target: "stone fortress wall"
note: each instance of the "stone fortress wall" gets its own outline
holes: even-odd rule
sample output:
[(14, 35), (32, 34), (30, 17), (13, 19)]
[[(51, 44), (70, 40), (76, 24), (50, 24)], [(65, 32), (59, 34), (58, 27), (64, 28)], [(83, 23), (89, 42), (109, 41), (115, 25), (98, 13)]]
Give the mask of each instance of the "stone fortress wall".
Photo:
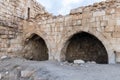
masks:
[[(45, 11), (43, 7), (38, 5), (37, 3), (31, 0), (25, 0), (29, 2), (19, 2), (19, 7), (17, 7), (21, 10), (18, 10), (14, 7), (15, 10), (9, 9), (13, 12), (14, 10), (14, 16), (16, 15), (16, 19), (10, 17), (14, 17), (12, 16), (8, 15), (6, 20), (6, 15), (3, 14), (7, 9), (2, 8), (8, 5), (7, 3), (10, 3), (10, 0), (4, 1), (6, 0), (1, 0), (0, 5), (2, 5), (0, 15), (1, 13), (3, 17), (0, 16), (2, 20), (0, 29), (0, 43), (1, 51), (0, 49), (1, 54), (21, 54), (28, 58), (29, 59), (33, 59), (40, 60), (38, 56), (42, 57), (41, 58), (45, 56), (42, 53), (46, 54), (47, 53), (49, 54), (47, 55), (49, 60), (56, 60), (60, 61), (71, 60), (79, 59), (79, 57), (87, 61), (88, 60), (94, 60), (98, 62), (102, 62), (108, 60), (108, 63), (113, 63), (120, 62), (120, 13), (120, 1), (118, 0), (109, 0), (98, 3), (91, 5), (74, 9), (71, 10), (70, 14), (69, 14), (65, 16), (58, 15), (60, 16), (53, 16)], [(26, 11), (29, 11), (28, 8), (30, 9), (30, 14)], [(12, 24), (10, 24), (6, 24), (11, 22), (12, 21)], [(34, 4), (36, 5), (34, 6), (29, 3)], [(8, 4), (10, 5), (11, 7), (12, 3)], [(10, 13), (10, 11), (7, 11), (7, 13)], [(14, 23), (14, 27), (11, 25)], [(17, 2), (15, 1), (16, 3), (13, 4), (17, 4), (18, 0)], [(83, 55), (82, 57), (79, 55)], [(88, 53), (85, 52), (88, 51)], [(86, 43), (84, 44), (81, 43)]]
[[(21, 46), (17, 44), (20, 44), (21, 40), (20, 38), (23, 37), (19, 35), (22, 35), (23, 27), (22, 21), (28, 19), (28, 17), (33, 18), (38, 14), (43, 14), (47, 11), (45, 11), (43, 6), (42, 6), (34, 0), (0, 0), (0, 54), (4, 53), (5, 54), (12, 53), (13, 51), (17, 51), (22, 48), (21, 47)], [(30, 10), (27, 9), (30, 8)], [(29, 14), (30, 16), (27, 15)], [(15, 48), (10, 48), (13, 47)]]

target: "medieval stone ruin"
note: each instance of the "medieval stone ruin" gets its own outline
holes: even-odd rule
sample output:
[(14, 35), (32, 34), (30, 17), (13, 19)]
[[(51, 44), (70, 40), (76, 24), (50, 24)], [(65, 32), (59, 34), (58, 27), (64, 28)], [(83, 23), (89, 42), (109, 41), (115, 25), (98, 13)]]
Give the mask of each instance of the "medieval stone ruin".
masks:
[(59, 16), (55, 16), (47, 12), (43, 6), (34, 0), (0, 0), (0, 56), (6, 55), (23, 57), (30, 60), (35, 60), (39, 61), (50, 60), (65, 61), (72, 62), (75, 60), (80, 59), (86, 61), (84, 62), (90, 61), (94, 61), (97, 63), (119, 63), (120, 61), (120, 8), (120, 1), (118, 0), (109, 0), (98, 3), (95, 3), (92, 5), (81, 7), (74, 9), (71, 10), (69, 14), (64, 16), (60, 15)]
[(108, 0), (90, 5), (70, 10), (70, 13), (64, 16), (61, 15), (55, 16), (45, 10), (43, 6), (35, 0), (0, 0), (0, 80), (81, 80), (79, 79), (86, 80), (120, 80), (120, 68), (118, 63), (120, 63), (120, 6), (120, 0)]

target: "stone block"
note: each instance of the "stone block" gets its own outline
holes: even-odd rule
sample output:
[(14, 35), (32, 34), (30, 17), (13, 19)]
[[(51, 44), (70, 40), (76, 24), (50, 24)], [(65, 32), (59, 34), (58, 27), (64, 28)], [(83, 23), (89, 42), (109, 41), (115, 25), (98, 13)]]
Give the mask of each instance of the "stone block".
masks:
[(96, 17), (95, 20), (96, 22), (100, 22), (100, 18), (98, 17)]
[(21, 77), (26, 78), (30, 77), (34, 72), (35, 71), (25, 70), (23, 71), (21, 71)]
[(3, 60), (10, 59), (10, 57), (6, 56), (2, 56), (0, 59)]
[(118, 26), (120, 25), (120, 20), (117, 20), (116, 23), (117, 27)]
[(65, 17), (65, 21), (68, 21), (72, 19), (72, 16), (68, 15), (66, 16)]
[(116, 52), (115, 56), (116, 54), (116, 62), (119, 62), (120, 64), (120, 52)]
[(4, 29), (0, 29), (0, 34), (5, 34), (5, 30)]
[(14, 39), (16, 37), (13, 35), (8, 35), (8, 39)]
[(91, 27), (98, 27), (95, 22), (93, 22), (88, 25)]
[(118, 13), (120, 13), (120, 8), (116, 8), (115, 12)]
[(2, 79), (2, 74), (0, 72), (0, 80)]
[(92, 17), (92, 13), (87, 13), (89, 12), (82, 14), (82, 18), (84, 19), (87, 18), (85, 19), (90, 18)]
[(86, 61), (80, 60), (74, 60), (74, 64), (84, 64), (85, 62)]
[(40, 77), (34, 77), (34, 80), (47, 80), (47, 79)]
[(107, 21), (101, 21), (101, 26), (107, 26)]
[(109, 18), (108, 22), (108, 26), (115, 26), (116, 24), (116, 20), (112, 20)]
[(8, 35), (0, 35), (1, 38), (4, 39), (8, 38)]
[(113, 32), (112, 37), (115, 38), (120, 38), (120, 32)]
[(95, 18), (90, 18), (89, 22), (95, 22)]
[(115, 26), (115, 32), (120, 32), (120, 26)]
[(104, 30), (106, 31), (104, 32), (110, 32), (114, 31), (114, 26), (106, 26)]
[(82, 23), (82, 21), (81, 20), (77, 20), (76, 23), (77, 25), (81, 25)]
[(93, 12), (93, 17), (102, 16), (104, 16), (106, 14), (105, 11), (95, 11), (97, 12)]
[(99, 22), (95, 22), (96, 26), (96, 27), (100, 28), (100, 22), (98, 21)]
[(70, 12), (70, 14), (81, 13), (83, 12), (83, 8), (82, 7), (80, 8), (72, 9)]
[(114, 9), (109, 8), (111, 9), (107, 9), (106, 13), (107, 15), (114, 14), (115, 13), (115, 9), (113, 8)]
[(116, 14), (112, 15), (113, 20), (114, 19), (118, 19), (119, 21), (120, 17), (120, 14)]
[(78, 15), (73, 15), (72, 18), (72, 20), (78, 20), (79, 19)]
[(86, 24), (87, 23), (87, 19), (82, 19), (82, 25)]
[(82, 14), (79, 14), (78, 17), (78, 19), (82, 19)]

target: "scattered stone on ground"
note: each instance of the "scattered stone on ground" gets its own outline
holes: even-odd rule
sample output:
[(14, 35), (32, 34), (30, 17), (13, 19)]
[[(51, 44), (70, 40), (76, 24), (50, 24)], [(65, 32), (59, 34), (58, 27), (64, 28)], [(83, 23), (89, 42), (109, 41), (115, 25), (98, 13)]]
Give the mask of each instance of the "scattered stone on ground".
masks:
[(86, 61), (80, 60), (74, 60), (74, 64), (84, 64), (85, 62)]
[(5, 56), (5, 55), (0, 58), (2, 60), (10, 59), (10, 57), (9, 56)]
[(19, 58), (12, 58), (10, 59), (4, 60), (0, 62), (0, 80), (81, 80), (79, 79), (84, 80), (119, 80), (120, 78), (120, 64), (94, 64), (93, 65), (94, 61), (89, 62), (91, 63), (77, 64), (65, 62), (49, 61), (31, 61)]
[(21, 71), (21, 77), (26, 78), (30, 77), (34, 72), (35, 71), (23, 70), (25, 71)]

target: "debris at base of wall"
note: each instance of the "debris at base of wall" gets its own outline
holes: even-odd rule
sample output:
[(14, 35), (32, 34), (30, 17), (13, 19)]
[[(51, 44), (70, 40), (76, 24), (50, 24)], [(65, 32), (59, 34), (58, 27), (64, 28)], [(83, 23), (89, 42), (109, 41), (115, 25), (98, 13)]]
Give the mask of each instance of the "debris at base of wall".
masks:
[(68, 61), (64, 61), (66, 62), (63, 62), (63, 64), (69, 64)]
[(86, 62), (83, 60), (74, 60), (74, 64), (84, 64)]
[(96, 62), (94, 61), (89, 61), (85, 63), (92, 64), (96, 64)]
[(74, 63), (70, 63), (67, 65), (72, 66), (74, 65)]
[(91, 61), (92, 64), (96, 64), (96, 62), (95, 61)]
[(2, 79), (2, 74), (0, 72), (0, 80)]
[(30, 77), (34, 72), (35, 71), (31, 71), (25, 70), (26, 71), (21, 71), (21, 77), (26, 78)]
[(65, 62), (61, 62), (60, 65), (68, 65), (69, 64), (66, 60)]
[(5, 73), (6, 75), (10, 73), (8, 72), (7, 70)]
[(40, 76), (36, 76), (35, 75), (34, 80), (49, 80), (45, 78)]
[(2, 56), (0, 59), (0, 60), (4, 60), (9, 59), (11, 58), (8, 56)]

